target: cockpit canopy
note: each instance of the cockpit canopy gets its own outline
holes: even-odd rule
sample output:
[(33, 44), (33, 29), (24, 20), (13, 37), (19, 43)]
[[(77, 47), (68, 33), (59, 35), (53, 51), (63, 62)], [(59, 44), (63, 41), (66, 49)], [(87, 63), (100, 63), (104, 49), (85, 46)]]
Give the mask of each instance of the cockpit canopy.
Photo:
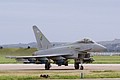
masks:
[(94, 41), (86, 38), (85, 38), (80, 41), (75, 42), (78, 43), (87, 43), (85, 44), (90, 43), (96, 43)]

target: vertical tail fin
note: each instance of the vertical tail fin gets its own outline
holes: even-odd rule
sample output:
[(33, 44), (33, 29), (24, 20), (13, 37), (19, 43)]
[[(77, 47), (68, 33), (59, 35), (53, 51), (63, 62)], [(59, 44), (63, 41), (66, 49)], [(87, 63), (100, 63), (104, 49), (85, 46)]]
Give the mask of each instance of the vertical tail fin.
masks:
[(33, 26), (33, 30), (37, 41), (38, 49), (39, 50), (47, 49), (53, 46), (51, 44), (43, 34), (37, 27), (38, 26)]

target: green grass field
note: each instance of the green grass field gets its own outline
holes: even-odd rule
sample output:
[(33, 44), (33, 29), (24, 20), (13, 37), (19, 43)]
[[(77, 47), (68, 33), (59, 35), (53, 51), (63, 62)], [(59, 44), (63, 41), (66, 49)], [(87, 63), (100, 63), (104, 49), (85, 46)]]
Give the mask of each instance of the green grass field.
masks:
[[(77, 70), (78, 71), (74, 70), (66, 70), (68, 71), (64, 70), (59, 70), (61, 71), (57, 70), (58, 71), (54, 70), (49, 70), (51, 71), (46, 70), (38, 71), (40, 70), (32, 71), (28, 70), (30, 71), (0, 71), (0, 80), (39, 80), (44, 79), (46, 78), (41, 78), (40, 76), (41, 74), (45, 74), (49, 75), (49, 78), (47, 79), (80, 79), (80, 77), (81, 71)], [(106, 70), (104, 71), (84, 71), (83, 74), (85, 79), (89, 79), (104, 78), (120, 78), (120, 71), (116, 71)]]
[(3, 49), (0, 49), (0, 64), (13, 63), (19, 63), (15, 61), (17, 60), (13, 59), (4, 58), (7, 56), (28, 56), (32, 55), (33, 51), (34, 52), (38, 50), (34, 48), (29, 49), (25, 48), (7, 48)]
[(97, 64), (120, 64), (120, 56), (96, 56), (92, 57), (96, 60), (92, 63)]
[[(19, 63), (15, 61), (17, 60), (13, 59), (4, 58), (7, 56), (28, 56), (32, 55), (33, 51), (34, 52), (38, 50), (35, 48), (28, 49), (22, 48), (7, 48), (3, 49), (0, 49), (0, 64), (13, 63)], [(94, 56), (92, 57), (96, 60), (92, 63), (95, 64), (120, 64), (120, 56)], [(71, 64), (74, 63), (74, 60), (69, 60), (70, 65)]]

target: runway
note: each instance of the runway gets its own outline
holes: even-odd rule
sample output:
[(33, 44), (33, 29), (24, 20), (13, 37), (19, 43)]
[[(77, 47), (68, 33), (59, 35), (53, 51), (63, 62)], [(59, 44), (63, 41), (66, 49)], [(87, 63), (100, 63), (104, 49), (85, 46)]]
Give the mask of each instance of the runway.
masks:
[[(0, 70), (44, 70), (44, 65), (42, 64), (0, 64)], [(84, 70), (111, 70), (120, 71), (120, 64), (84, 64), (83, 67), (84, 65)], [(54, 64), (51, 65), (53, 66), (49, 69), (54, 70), (74, 70), (74, 65), (72, 64), (67, 65), (69, 66), (58, 66)]]
[[(81, 72), (85, 74), (90, 74), (92, 70), (93, 71), (106, 70), (107, 70), (119, 72), (120, 70), (120, 64), (85, 64), (83, 65), (85, 69), (81, 71), (82, 70), (75, 70), (74, 68), (74, 64), (69, 64), (69, 66), (58, 66), (54, 64), (52, 64), (52, 68), (51, 66), (50, 70), (45, 70), (44, 67), (46, 65), (36, 64), (0, 64), (0, 75), (9, 75), (14, 76), (18, 75), (20, 76), (24, 75), (23, 76), (27, 75), (32, 76), (34, 75), (35, 77), (35, 75), (38, 76), (41, 74), (47, 74), (51, 76), (55, 76), (57, 74), (61, 75), (59, 76), (65, 75), (69, 76), (68, 75), (74, 76), (72, 75), (80, 75)], [(80, 79), (83, 80), (120, 80), (120, 78), (101, 78), (99, 79)], [(77, 78), (76, 80), (78, 80)]]

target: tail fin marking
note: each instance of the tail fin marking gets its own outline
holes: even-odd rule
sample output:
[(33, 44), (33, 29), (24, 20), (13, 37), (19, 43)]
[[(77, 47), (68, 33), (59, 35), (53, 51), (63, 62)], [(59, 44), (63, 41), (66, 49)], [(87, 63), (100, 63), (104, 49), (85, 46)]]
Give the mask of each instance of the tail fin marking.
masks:
[(38, 26), (33, 26), (33, 30), (36, 38), (38, 49), (39, 50), (47, 49), (53, 46), (51, 44), (48, 40), (43, 34), (37, 27)]

